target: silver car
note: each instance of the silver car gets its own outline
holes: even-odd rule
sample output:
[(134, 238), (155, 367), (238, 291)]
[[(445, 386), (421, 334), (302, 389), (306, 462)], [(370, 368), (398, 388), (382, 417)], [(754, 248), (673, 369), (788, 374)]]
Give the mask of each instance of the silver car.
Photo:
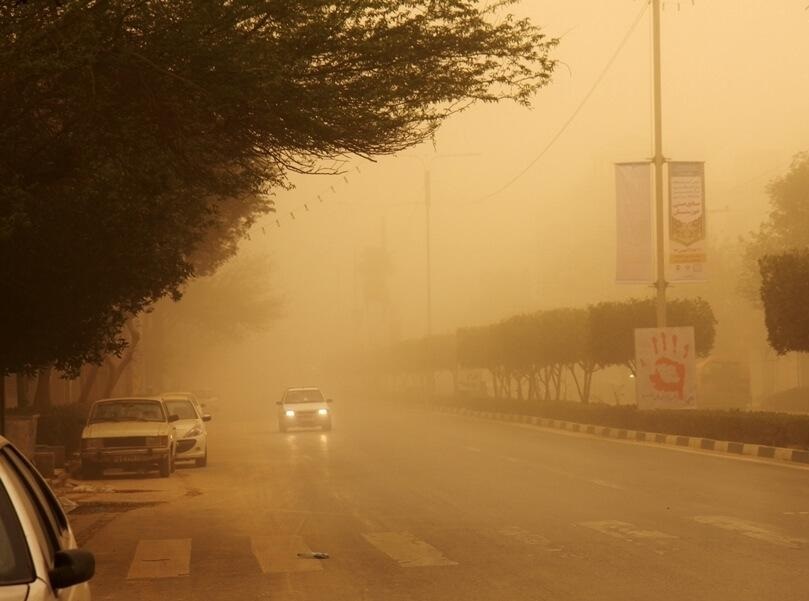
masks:
[(85, 601), (90, 599), (88, 582), (94, 574), (95, 562), (92, 554), (77, 548), (76, 542), (66, 517), (53, 493), (39, 474), (14, 446), (0, 436), (0, 598), (4, 601)]

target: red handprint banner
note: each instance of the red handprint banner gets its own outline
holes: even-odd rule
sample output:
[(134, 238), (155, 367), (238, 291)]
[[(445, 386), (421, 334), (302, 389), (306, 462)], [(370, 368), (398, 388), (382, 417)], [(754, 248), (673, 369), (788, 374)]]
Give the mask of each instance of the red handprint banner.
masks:
[(640, 409), (673, 409), (694, 408), (696, 404), (696, 363), (693, 327), (678, 327), (674, 328), (644, 328), (635, 330), (636, 375), (636, 398)]

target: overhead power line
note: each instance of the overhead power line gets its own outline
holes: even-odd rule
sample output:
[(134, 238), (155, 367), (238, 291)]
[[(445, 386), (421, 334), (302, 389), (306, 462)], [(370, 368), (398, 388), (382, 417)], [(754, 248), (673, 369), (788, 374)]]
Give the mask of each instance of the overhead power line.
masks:
[(641, 10), (631, 24), (628, 30), (593, 84), (569, 117), (541, 151), (518, 173), (498, 189), (486, 195), (474, 200), (468, 201), (461, 204), (475, 204), (483, 202), (500, 194), (520, 179), (538, 162), (546, 155), (567, 130), (588, 102), (612, 67), (623, 49), (626, 45), (648, 9), (649, 4), (645, 1)]

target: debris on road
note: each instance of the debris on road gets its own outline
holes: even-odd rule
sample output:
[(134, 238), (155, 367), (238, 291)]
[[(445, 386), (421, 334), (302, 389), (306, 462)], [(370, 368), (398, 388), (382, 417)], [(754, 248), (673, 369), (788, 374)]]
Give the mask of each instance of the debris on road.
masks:
[(317, 559), (321, 560), (330, 558), (329, 554), (322, 552), (308, 552), (304, 553), (299, 553), (296, 555), (300, 558), (311, 559)]

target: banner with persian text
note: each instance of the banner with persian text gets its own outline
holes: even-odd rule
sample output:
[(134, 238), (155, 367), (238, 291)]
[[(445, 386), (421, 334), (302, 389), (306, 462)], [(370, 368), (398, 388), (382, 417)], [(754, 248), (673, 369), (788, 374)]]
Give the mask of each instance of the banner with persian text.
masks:
[(668, 167), (669, 191), (669, 241), (667, 275), (667, 280), (673, 282), (702, 281), (706, 276), (705, 270), (707, 253), (704, 162), (669, 162)]

